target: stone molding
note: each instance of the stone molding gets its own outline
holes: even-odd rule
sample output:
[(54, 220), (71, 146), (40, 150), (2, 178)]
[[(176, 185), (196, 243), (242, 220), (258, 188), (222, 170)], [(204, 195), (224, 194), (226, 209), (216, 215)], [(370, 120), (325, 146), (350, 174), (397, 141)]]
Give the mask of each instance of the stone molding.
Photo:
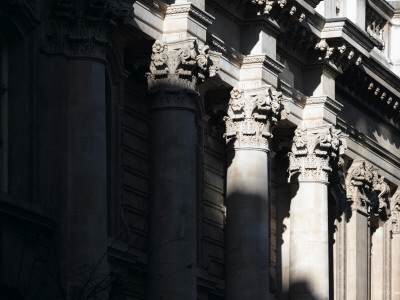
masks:
[(362, 63), (362, 57), (361, 53), (347, 43), (343, 41), (332, 41), (332, 46), (329, 45), (327, 39), (321, 39), (315, 46), (315, 50), (323, 54), (317, 58), (320, 60), (326, 60), (330, 61), (337, 67), (341, 66), (342, 70), (346, 69), (353, 63), (358, 66)]
[(396, 192), (394, 194), (391, 198), (390, 203), (391, 201), (391, 211), (392, 229), (392, 233), (395, 234), (400, 234), (400, 188), (397, 188)]
[(271, 58), (267, 55), (250, 55), (243, 57), (242, 64), (243, 65), (257, 65), (262, 64), (266, 69), (271, 70), (274, 74), (279, 75), (284, 69), (284, 65), (283, 65), (279, 62)]
[(187, 14), (194, 18), (197, 21), (207, 27), (208, 26), (212, 24), (215, 18), (211, 15), (205, 11), (202, 10), (194, 5), (190, 3), (185, 3), (187, 4), (176, 4), (168, 6), (166, 10), (166, 15), (170, 15)]
[(215, 76), (219, 69), (218, 58), (219, 60), (219, 54), (209, 51), (209, 47), (200, 42), (195, 38), (188, 38), (170, 43), (156, 40), (152, 47), (150, 70), (146, 75), (148, 83), (149, 93), (152, 94), (163, 92), (164, 97), (155, 97), (159, 100), (152, 102), (151, 108), (172, 107), (195, 108), (196, 104), (191, 99), (188, 104), (184, 102), (185, 97), (177, 97), (178, 93), (185, 92), (194, 95), (198, 95), (196, 89), (198, 84), (202, 83), (207, 77)]
[(133, 20), (133, 4), (136, 0), (114, 0), (101, 2), (93, 0), (89, 0), (78, 2), (74, 0), (56, 0), (53, 6), (52, 13), (46, 27), (46, 42), (43, 51), (52, 55), (63, 55), (70, 58), (75, 58), (94, 59), (104, 61), (106, 57), (106, 50), (110, 44), (107, 38), (107, 34), (113, 27), (117, 23), (126, 23)]
[(299, 176), (295, 179), (300, 182), (309, 181), (316, 181), (328, 183), (330, 173), (340, 165), (340, 155), (342, 155), (347, 148), (345, 138), (341, 131), (334, 128), (330, 125), (326, 126), (309, 129), (296, 128), (293, 140), (292, 150), (289, 154), (289, 182), (294, 175), (298, 175)]
[(227, 144), (231, 144), (236, 149), (257, 149), (269, 151), (269, 141), (272, 136), (272, 127), (280, 120), (282, 112), (284, 108), (282, 102), (282, 92), (274, 91), (268, 87), (264, 87), (260, 89), (245, 90), (241, 88), (234, 88), (231, 92), (231, 97), (229, 101), (227, 114), (224, 118), (226, 129), (224, 136), (226, 140)]

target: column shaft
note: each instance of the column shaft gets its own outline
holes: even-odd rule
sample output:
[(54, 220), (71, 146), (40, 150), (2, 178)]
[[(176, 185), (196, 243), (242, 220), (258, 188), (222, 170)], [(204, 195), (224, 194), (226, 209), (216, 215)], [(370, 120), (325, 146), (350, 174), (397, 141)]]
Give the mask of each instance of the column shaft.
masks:
[(148, 287), (149, 299), (192, 299), (196, 299), (196, 169), (196, 140), (195, 111), (169, 108), (153, 110), (151, 114), (151, 179), (151, 202), (150, 231)]
[(226, 265), (227, 299), (233, 300), (256, 299), (269, 299), (269, 221), (268, 198), (268, 155), (266, 151), (251, 149), (237, 149), (233, 154), (231, 163), (227, 171), (227, 195), (226, 256)]
[(368, 240), (368, 221), (367, 216), (362, 214), (357, 211), (353, 210), (350, 218), (347, 223), (347, 250), (346, 254), (347, 260), (347, 278), (346, 282), (347, 296), (351, 299), (359, 300), (363, 299), (367, 299), (368, 293)]
[(292, 198), (290, 208), (291, 223), (290, 232), (291, 239), (290, 246), (290, 299), (306, 299), (325, 300), (329, 299), (329, 260), (328, 237), (328, 211), (327, 184), (322, 182), (301, 182), (292, 185)]
[(392, 264), (391, 262), (392, 270), (392, 299), (400, 299), (400, 233), (395, 233), (397, 234), (393, 234), (392, 245)]

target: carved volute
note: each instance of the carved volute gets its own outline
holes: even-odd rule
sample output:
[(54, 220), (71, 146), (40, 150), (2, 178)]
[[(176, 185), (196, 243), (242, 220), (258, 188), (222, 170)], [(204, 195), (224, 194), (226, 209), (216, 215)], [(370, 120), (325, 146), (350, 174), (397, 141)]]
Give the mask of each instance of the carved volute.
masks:
[(228, 144), (232, 143), (234, 148), (256, 148), (265, 150), (269, 150), (269, 140), (272, 136), (272, 128), (280, 119), (283, 108), (281, 101), (282, 93), (265, 88), (258, 90), (245, 90), (238, 88), (234, 88), (231, 92), (231, 97), (229, 101), (227, 116), (224, 119), (226, 127), (225, 137)]
[(330, 127), (324, 127), (305, 130), (301, 128), (297, 128), (293, 139), (292, 150), (289, 154), (289, 159), (290, 163), (289, 170), (289, 179), (298, 174), (297, 181), (312, 181), (329, 182), (329, 176), (333, 168), (337, 168), (339, 161), (339, 157), (347, 149), (345, 137), (340, 130), (337, 130), (329, 126)]

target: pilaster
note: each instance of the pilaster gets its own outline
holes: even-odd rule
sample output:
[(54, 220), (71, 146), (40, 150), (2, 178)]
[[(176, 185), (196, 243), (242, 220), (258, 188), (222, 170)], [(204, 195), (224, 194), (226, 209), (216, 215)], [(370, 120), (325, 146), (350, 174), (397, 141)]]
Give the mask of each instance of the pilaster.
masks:
[(345, 137), (337, 130), (328, 125), (310, 129), (296, 129), (291, 152), (289, 154), (289, 179), (292, 183), (291, 188), (292, 199), (290, 206), (291, 223), (290, 230), (290, 299), (297, 299), (301, 297), (317, 299), (329, 299), (329, 271), (328, 192), (327, 188), (331, 172), (341, 166), (340, 155), (344, 153), (346, 146)]
[(234, 300), (238, 299), (269, 299), (269, 209), (268, 186), (269, 179), (268, 154), (272, 128), (279, 121), (283, 108), (281, 101), (281, 93), (273, 90), (268, 86), (264, 86), (257, 89), (250, 89), (234, 88), (231, 93), (227, 115), (224, 119), (226, 126), (225, 138), (227, 142), (228, 152), (227, 188), (226, 251), (226, 298)]
[(392, 295), (392, 299), (400, 298), (400, 188), (397, 188), (396, 192), (391, 198), (391, 219), (392, 223), (391, 225), (392, 241), (391, 254), (392, 252), (391, 261), (391, 275), (392, 283), (391, 287)]

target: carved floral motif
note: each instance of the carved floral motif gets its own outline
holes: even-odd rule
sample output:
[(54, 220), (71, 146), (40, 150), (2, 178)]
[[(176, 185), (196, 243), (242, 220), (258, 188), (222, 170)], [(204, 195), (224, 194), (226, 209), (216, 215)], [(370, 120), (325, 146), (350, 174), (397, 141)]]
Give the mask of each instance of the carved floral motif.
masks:
[(346, 148), (346, 143), (341, 131), (330, 127), (323, 127), (321, 128), (315, 128), (311, 130), (305, 130), (301, 128), (297, 128), (293, 139), (292, 150), (289, 154), (289, 179), (295, 175), (298, 175), (297, 181), (315, 181), (328, 182), (328, 178), (333, 168), (336, 168), (339, 162), (339, 155), (343, 154)]
[(283, 107), (281, 100), (282, 95), (281, 92), (264, 89), (261, 91), (245, 91), (239, 88), (234, 88), (231, 92), (231, 97), (229, 104), (227, 115), (224, 119), (226, 127), (226, 131), (225, 136), (227, 143), (233, 142), (234, 148), (257, 148), (269, 150), (269, 140), (272, 136), (271, 132), (273, 127), (279, 120)]
[(163, 85), (168, 85), (195, 90), (197, 84), (202, 82), (206, 77), (215, 76), (219, 68), (217, 60), (209, 55), (209, 47), (199, 42), (194, 38), (190, 38), (170, 44), (157, 40), (153, 43), (150, 67), (150, 72), (146, 74), (148, 81), (149, 89)]
[(372, 191), (372, 187), (373, 173), (372, 166), (368, 164), (363, 160), (355, 160), (347, 172), (346, 181), (346, 185), (347, 199), (349, 204), (356, 209), (367, 214), (369, 212), (369, 208), (371, 204), (370, 195)]
[(107, 39), (107, 33), (113, 28), (113, 24), (120, 23), (125, 23), (133, 19), (133, 4), (136, 0), (110, 0), (106, 1), (88, 0), (81, 1), (78, 6), (77, 0), (55, 0), (51, 16), (47, 25), (46, 35), (47, 41), (43, 51), (52, 54), (61, 54), (70, 57), (78, 58), (81, 57), (104, 60), (106, 54), (106, 50), (110, 43)]
[(376, 172), (373, 172), (374, 176), (372, 181), (373, 195), (371, 203), (372, 207), (371, 208), (374, 215), (379, 216), (383, 219), (387, 219), (390, 215), (390, 206), (389, 199), (390, 189), (389, 185), (385, 182), (385, 178)]
[(391, 212), (392, 228), (392, 232), (395, 234), (400, 234), (400, 188), (398, 188), (393, 196), (392, 195), (391, 202)]

